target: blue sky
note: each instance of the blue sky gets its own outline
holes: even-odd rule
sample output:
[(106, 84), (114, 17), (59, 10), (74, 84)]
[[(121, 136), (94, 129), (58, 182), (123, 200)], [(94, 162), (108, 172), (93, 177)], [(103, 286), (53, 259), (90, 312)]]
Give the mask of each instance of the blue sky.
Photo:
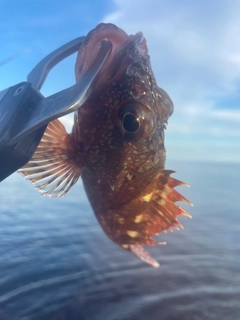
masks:
[[(240, 162), (240, 5), (240, 1), (228, 0), (197, 1), (137, 0), (88, 1), (78, 0), (64, 1), (60, 0), (42, 1), (26, 0), (16, 1), (0, 0), (0, 39), (1, 43), (0, 60), (0, 90), (25, 80), (28, 73), (44, 56), (63, 44), (79, 36), (84, 35), (100, 22), (111, 22), (124, 29), (127, 33), (132, 34), (142, 30), (147, 40), (153, 68), (159, 86), (165, 89), (171, 97), (175, 106), (175, 111), (169, 122), (168, 128), (166, 132), (166, 145), (169, 159)], [(48, 95), (74, 84), (74, 65), (76, 56), (72, 56), (55, 68), (50, 74), (42, 90), (44, 95)], [(63, 120), (69, 128), (70, 117)]]

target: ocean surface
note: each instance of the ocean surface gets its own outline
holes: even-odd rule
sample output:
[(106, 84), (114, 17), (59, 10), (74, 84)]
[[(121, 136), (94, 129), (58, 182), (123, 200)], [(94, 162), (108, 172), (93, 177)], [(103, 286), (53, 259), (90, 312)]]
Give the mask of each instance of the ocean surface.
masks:
[(168, 245), (148, 248), (152, 256), (160, 262), (160, 267), (156, 269), (146, 264), (133, 255), (117, 246), (104, 234), (93, 213), (84, 192), (81, 181), (71, 189), (65, 198), (52, 200), (41, 196), (33, 189), (32, 185), (16, 173), (0, 184), (0, 320), (41, 320), (45, 319), (58, 320), (136, 320), (154, 319), (167, 320), (240, 320), (240, 165), (235, 164), (180, 162), (168, 162), (165, 168), (179, 171), (173, 177), (191, 184), (191, 188), (179, 187), (179, 191), (194, 203), (194, 208), (187, 205), (181, 206), (192, 215), (192, 219), (179, 217), (184, 229), (170, 233), (164, 233), (156, 238), (160, 241), (166, 241)]

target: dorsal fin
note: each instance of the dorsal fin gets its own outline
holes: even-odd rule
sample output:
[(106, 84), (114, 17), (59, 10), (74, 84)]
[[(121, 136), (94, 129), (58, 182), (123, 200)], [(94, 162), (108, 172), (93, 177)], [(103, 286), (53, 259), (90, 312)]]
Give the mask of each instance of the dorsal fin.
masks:
[(50, 122), (41, 140), (39, 145), (31, 159), (27, 164), (18, 171), (21, 174), (26, 177), (26, 179), (33, 183), (35, 188), (40, 191), (42, 195), (52, 197), (63, 197), (77, 181), (81, 173), (81, 157), (76, 143), (72, 135), (67, 133), (62, 123), (58, 120)]

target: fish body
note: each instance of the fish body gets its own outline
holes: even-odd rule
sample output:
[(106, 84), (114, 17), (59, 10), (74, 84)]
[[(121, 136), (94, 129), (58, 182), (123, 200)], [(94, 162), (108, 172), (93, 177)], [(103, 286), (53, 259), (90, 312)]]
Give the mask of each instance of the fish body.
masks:
[(137, 255), (141, 259), (156, 267), (158, 263), (145, 250), (141, 245), (154, 245), (158, 243), (151, 237), (181, 224), (176, 217), (181, 214), (189, 216), (185, 211), (175, 204), (176, 201), (188, 201), (173, 188), (185, 184), (169, 176), (174, 171), (164, 170), (166, 155), (164, 144), (164, 132), (168, 119), (173, 112), (173, 104), (167, 93), (158, 87), (151, 68), (146, 41), (141, 32), (129, 36), (122, 30), (111, 24), (102, 23), (88, 34), (79, 51), (75, 68), (76, 82), (80, 79), (90, 67), (100, 49), (102, 41), (110, 41), (112, 45), (111, 52), (104, 66), (98, 75), (94, 85), (94, 89), (89, 98), (79, 110), (75, 112), (73, 129), (71, 134), (66, 133), (65, 128), (58, 119), (50, 122), (40, 143), (30, 162), (21, 169), (21, 173), (29, 179), (42, 194), (52, 197), (65, 195), (81, 176), (87, 195), (97, 219), (105, 232), (115, 243)]

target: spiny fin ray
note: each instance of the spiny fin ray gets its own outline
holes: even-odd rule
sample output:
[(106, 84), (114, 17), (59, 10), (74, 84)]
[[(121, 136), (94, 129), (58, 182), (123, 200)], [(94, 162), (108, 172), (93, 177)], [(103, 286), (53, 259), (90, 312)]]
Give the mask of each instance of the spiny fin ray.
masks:
[(159, 267), (159, 263), (154, 259), (150, 256), (150, 255), (141, 245), (135, 244), (133, 245), (129, 245), (129, 250), (137, 256), (142, 260), (147, 263), (153, 266), (154, 267)]

